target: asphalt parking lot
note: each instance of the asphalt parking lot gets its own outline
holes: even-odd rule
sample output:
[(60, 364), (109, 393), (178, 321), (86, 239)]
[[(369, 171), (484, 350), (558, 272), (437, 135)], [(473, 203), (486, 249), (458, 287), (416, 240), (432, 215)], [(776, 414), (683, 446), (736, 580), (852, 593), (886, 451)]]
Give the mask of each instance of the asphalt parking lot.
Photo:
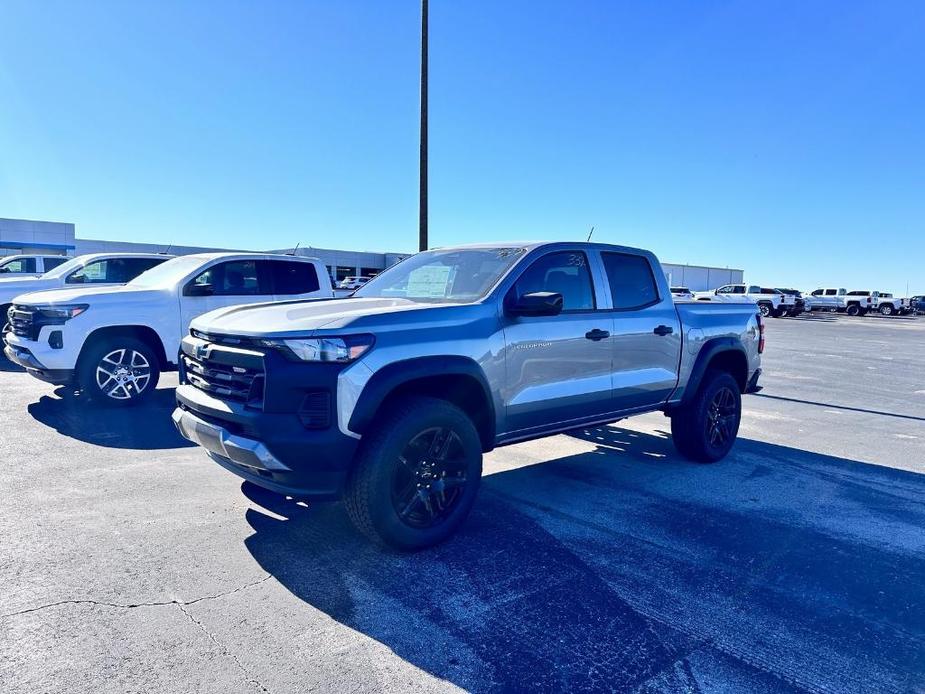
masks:
[(925, 688), (925, 379), (922, 368), (925, 318), (822, 317), (770, 320), (761, 393), (747, 397), (740, 439), (729, 458), (712, 466), (693, 465), (674, 454), (665, 417), (654, 415), (498, 450), (488, 455), (482, 493), (464, 532), (442, 547), (413, 555), (386, 553), (361, 540), (337, 505), (306, 506), (242, 484), (176, 435), (169, 420), (176, 375), (167, 375), (153, 405), (131, 410), (93, 410), (0, 362), (0, 587), (0, 692), (223, 692), (518, 690), (909, 692)]

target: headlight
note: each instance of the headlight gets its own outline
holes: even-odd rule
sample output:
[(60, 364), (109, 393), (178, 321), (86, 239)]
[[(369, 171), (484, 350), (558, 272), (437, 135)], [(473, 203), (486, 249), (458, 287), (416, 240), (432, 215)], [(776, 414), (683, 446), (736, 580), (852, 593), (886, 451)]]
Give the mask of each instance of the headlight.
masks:
[(44, 317), (55, 320), (66, 321), (71, 319), (83, 313), (88, 309), (88, 305), (84, 304), (75, 304), (73, 305), (37, 306), (36, 311)]
[(356, 336), (321, 338), (299, 338), (264, 340), (264, 344), (281, 350), (289, 356), (297, 360), (312, 362), (337, 362), (344, 363), (354, 361), (363, 355), (373, 346), (374, 338), (370, 335), (354, 335)]

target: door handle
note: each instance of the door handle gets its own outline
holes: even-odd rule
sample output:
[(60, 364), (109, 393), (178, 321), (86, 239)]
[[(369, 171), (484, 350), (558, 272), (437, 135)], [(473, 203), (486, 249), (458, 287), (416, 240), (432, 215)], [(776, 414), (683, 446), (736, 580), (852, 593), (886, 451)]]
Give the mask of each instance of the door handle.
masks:
[(610, 332), (605, 330), (597, 329), (593, 329), (585, 334), (585, 338), (593, 341), (597, 341), (610, 337)]
[(653, 331), (655, 335), (663, 336), (671, 334), (674, 332), (672, 327), (664, 325), (658, 325)]

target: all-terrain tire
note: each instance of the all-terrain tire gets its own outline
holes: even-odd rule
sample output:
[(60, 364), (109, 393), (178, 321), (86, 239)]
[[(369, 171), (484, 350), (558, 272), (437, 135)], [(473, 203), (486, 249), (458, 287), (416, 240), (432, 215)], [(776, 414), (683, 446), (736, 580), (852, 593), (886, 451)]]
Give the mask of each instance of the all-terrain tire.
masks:
[[(447, 401), (431, 397), (411, 396), (389, 404), (387, 412), (377, 418), (363, 440), (348, 481), (344, 502), (349, 516), (357, 529), (373, 540), (399, 550), (417, 550), (440, 543), (452, 535), (468, 516), (477, 495), (482, 471), (482, 443), (472, 420), (460, 409)], [(441, 450), (431, 450), (440, 440), (449, 441), (443, 460), (454, 469), (452, 475), (435, 473)], [(412, 487), (411, 502), (406, 503), (402, 491), (408, 489), (409, 480)], [(445, 515), (428, 521), (427, 516), (435, 508)], [(428, 445), (428, 437), (431, 431), (448, 432), (442, 440), (438, 432)], [(447, 508), (441, 510), (441, 498)], [(425, 445), (416, 448), (419, 441)]]
[(80, 357), (77, 372), (77, 385), (84, 397), (96, 404), (119, 406), (137, 405), (148, 399), (156, 389), (160, 374), (159, 361), (153, 349), (144, 342), (130, 336), (120, 337), (103, 338), (85, 347)]
[[(727, 455), (735, 441), (741, 417), (741, 396), (738, 383), (729, 372), (711, 369), (705, 374), (696, 394), (691, 402), (674, 411), (671, 416), (671, 428), (674, 445), (682, 455), (697, 462), (708, 463), (716, 462)], [(716, 428), (718, 423), (723, 433), (719, 434)]]

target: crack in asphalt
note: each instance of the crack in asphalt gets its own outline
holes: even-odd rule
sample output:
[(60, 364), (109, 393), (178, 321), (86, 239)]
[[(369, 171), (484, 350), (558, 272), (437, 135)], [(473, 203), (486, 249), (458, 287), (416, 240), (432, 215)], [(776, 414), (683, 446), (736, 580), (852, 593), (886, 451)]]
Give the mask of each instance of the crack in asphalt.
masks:
[(222, 654), (230, 658), (235, 665), (242, 673), (246, 681), (265, 694), (270, 694), (270, 692), (257, 678), (253, 676), (235, 654), (230, 651), (230, 649), (217, 639), (214, 634), (210, 631), (186, 609), (186, 603), (174, 603), (183, 614), (197, 627), (218, 647)]
[(270, 579), (272, 575), (268, 574), (262, 578), (248, 583), (231, 590), (218, 594), (202, 596), (191, 600), (177, 600), (131, 603), (116, 603), (87, 599), (62, 600), (17, 611), (0, 615), (0, 619), (8, 618), (43, 610), (49, 608), (64, 605), (74, 605), (87, 604), (95, 606), (129, 609), (140, 607), (170, 606), (175, 605), (182, 607), (195, 604), (199, 602), (223, 598), (258, 585)]

